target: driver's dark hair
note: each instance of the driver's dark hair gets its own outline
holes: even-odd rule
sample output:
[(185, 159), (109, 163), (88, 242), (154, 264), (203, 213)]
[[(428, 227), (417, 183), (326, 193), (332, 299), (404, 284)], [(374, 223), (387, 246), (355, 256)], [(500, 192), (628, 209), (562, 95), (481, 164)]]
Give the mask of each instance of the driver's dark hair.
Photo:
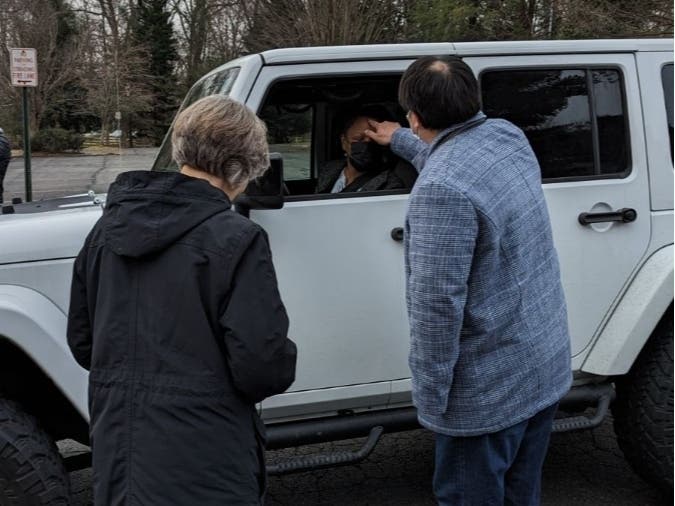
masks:
[(424, 128), (435, 130), (442, 130), (456, 124), (466, 121), (479, 112), (480, 108), (477, 81), (470, 67), (459, 58), (454, 56), (426, 56), (418, 59), (410, 65), (402, 77), (399, 87), (399, 103), (407, 111), (415, 112)]

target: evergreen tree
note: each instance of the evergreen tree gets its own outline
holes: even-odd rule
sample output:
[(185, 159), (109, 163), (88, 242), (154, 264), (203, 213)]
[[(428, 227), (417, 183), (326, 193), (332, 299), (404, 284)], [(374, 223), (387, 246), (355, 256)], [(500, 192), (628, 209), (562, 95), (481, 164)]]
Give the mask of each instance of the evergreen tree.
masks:
[(138, 0), (132, 21), (132, 29), (138, 44), (144, 46), (148, 58), (151, 80), (149, 84), (154, 96), (151, 112), (142, 115), (148, 122), (148, 134), (160, 143), (169, 126), (178, 103), (177, 90), (177, 79), (175, 75), (175, 65), (178, 57), (171, 16), (168, 9), (169, 0)]

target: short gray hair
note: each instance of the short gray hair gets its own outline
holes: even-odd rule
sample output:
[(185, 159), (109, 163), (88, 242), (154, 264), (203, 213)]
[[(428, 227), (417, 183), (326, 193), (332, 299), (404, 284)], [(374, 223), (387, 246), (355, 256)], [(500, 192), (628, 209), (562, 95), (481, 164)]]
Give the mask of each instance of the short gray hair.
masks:
[(186, 165), (219, 177), (234, 187), (261, 176), (269, 166), (269, 158), (265, 124), (250, 110), (242, 104), (222, 95), (214, 95), (200, 99), (180, 113), (174, 125), (172, 135), (172, 156), (179, 167)]

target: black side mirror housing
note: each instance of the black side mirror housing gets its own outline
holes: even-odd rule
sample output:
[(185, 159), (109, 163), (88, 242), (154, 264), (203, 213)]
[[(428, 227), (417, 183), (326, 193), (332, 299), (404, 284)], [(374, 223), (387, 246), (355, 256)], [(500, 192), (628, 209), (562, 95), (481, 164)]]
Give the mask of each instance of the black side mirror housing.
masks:
[(270, 167), (262, 176), (250, 182), (244, 192), (235, 199), (234, 203), (236, 211), (244, 215), (248, 216), (248, 211), (252, 209), (279, 209), (283, 207), (284, 199), (283, 159), (280, 153), (270, 153)]

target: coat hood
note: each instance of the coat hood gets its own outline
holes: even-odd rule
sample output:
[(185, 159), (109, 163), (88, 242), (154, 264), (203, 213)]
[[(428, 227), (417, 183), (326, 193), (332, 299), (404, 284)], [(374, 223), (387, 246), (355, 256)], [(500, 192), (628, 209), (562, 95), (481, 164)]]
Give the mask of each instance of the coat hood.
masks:
[(120, 174), (110, 187), (103, 216), (106, 244), (118, 255), (136, 258), (157, 253), (166, 249), (182, 237), (189, 231), (214, 215), (230, 209), (230, 202), (226, 194), (205, 181), (175, 172), (132, 171)]

